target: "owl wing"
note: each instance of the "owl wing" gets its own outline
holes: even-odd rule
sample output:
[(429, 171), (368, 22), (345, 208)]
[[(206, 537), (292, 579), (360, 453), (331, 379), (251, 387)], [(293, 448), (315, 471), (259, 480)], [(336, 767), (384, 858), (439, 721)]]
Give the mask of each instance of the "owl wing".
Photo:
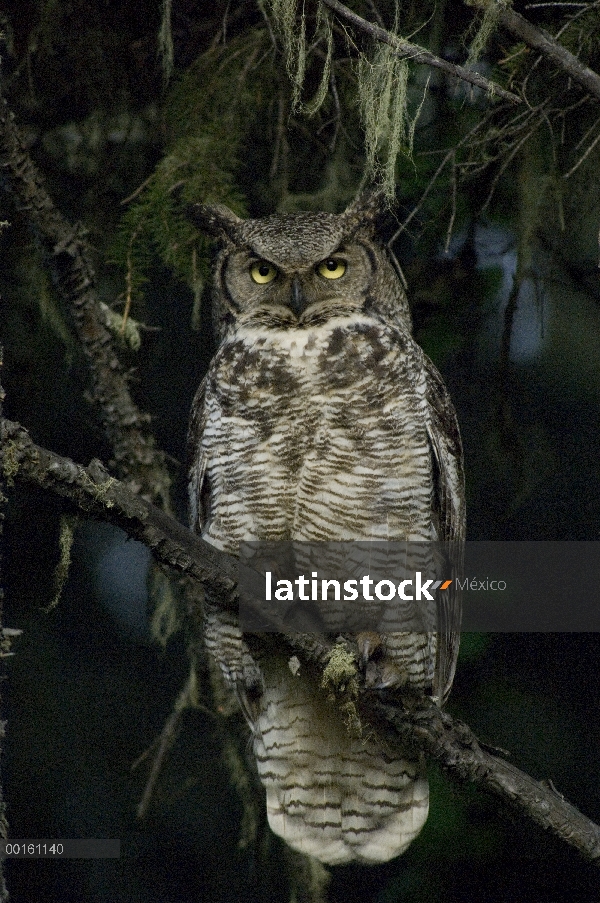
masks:
[(438, 532), (440, 542), (449, 544), (453, 568), (453, 583), (448, 590), (437, 595), (437, 622), (438, 636), (433, 694), (442, 705), (448, 695), (453, 681), (460, 638), (461, 606), (460, 592), (456, 587), (456, 580), (462, 565), (465, 534), (465, 497), (462, 443), (455, 411), (439, 372), (427, 356), (423, 355), (425, 368), (427, 410), (427, 430), (431, 447), (434, 476), (434, 511), (439, 521)]
[(207, 457), (202, 444), (202, 438), (206, 424), (206, 415), (204, 402), (206, 378), (200, 384), (193, 401), (187, 439), (187, 462), (189, 478), (188, 486), (189, 490), (190, 520), (191, 529), (200, 535), (207, 517), (208, 489), (205, 485), (205, 478), (207, 462)]
[[(226, 686), (235, 694), (243, 714), (250, 727), (254, 732), (257, 715), (256, 701), (262, 692), (262, 675), (243, 640), (236, 615), (211, 602), (210, 593), (207, 589), (204, 599), (204, 635), (206, 647), (218, 664)], [(202, 439), (205, 431), (207, 419), (205, 402), (206, 376), (199, 386), (193, 401), (187, 439), (187, 459), (189, 478), (190, 525), (194, 532), (201, 534), (210, 514), (210, 488), (206, 473), (208, 458)]]

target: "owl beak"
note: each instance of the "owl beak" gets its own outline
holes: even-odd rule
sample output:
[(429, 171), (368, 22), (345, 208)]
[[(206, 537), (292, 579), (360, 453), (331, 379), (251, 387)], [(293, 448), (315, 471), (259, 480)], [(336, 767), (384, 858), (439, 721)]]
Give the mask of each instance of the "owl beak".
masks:
[(291, 307), (298, 318), (301, 315), (308, 305), (299, 279), (294, 276), (292, 283), (292, 292)]

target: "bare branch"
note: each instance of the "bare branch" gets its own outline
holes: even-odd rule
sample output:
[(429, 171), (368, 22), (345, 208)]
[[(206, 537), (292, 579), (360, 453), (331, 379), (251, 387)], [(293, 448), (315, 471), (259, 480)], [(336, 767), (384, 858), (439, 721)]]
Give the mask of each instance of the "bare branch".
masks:
[(515, 103), (522, 103), (521, 98), (503, 88), (476, 72), (465, 68), (438, 57), (429, 51), (398, 36), (375, 24), (369, 22), (350, 10), (338, 0), (320, 0), (323, 4), (364, 32), (379, 41), (387, 44), (393, 48), (395, 55), (401, 58), (408, 58), (416, 63), (425, 64), (441, 70), (448, 74), (482, 89), (490, 94)]
[[(93, 462), (86, 468), (35, 445), (24, 428), (7, 420), (0, 420), (0, 473), (8, 482), (16, 480), (35, 485), (62, 496), (84, 513), (120, 526), (132, 537), (146, 544), (158, 562), (210, 586), (213, 600), (229, 610), (237, 610), (237, 559), (214, 548), (163, 512), (108, 475), (99, 462)], [(376, 727), (392, 729), (400, 746), (421, 749), (448, 771), (454, 779), (473, 781), (557, 836), (594, 863), (600, 864), (600, 828), (584, 816), (551, 787), (528, 776), (513, 765), (483, 749), (467, 726), (438, 709), (428, 698), (412, 696), (383, 697), (362, 685), (359, 695), (359, 714)], [(297, 653), (309, 668), (323, 669), (332, 645), (322, 638), (300, 634), (287, 634), (277, 637)], [(349, 648), (357, 655), (355, 647), (349, 642)]]
[(411, 742), (437, 761), (452, 777), (475, 782), (530, 818), (537, 824), (577, 849), (588, 860), (600, 865), (600, 828), (564, 799), (554, 788), (532, 778), (512, 764), (482, 749), (477, 739), (467, 725), (441, 711), (434, 705), (421, 702), (408, 716), (397, 708), (378, 703), (372, 708), (385, 715), (394, 726), (403, 745)]
[[(595, 97), (600, 101), (600, 75), (580, 62), (578, 58), (556, 41), (554, 37), (543, 28), (536, 26), (509, 6), (502, 5), (498, 20), (500, 24), (530, 47), (538, 51), (549, 61), (562, 70)], [(489, 0), (470, 0), (470, 4), (484, 10), (488, 4)]]
[(451, 173), (452, 171), (452, 202), (451, 213), (448, 225), (444, 250), (446, 254), (449, 254), (451, 239), (456, 215), (457, 201), (457, 172), (455, 159), (453, 159)]

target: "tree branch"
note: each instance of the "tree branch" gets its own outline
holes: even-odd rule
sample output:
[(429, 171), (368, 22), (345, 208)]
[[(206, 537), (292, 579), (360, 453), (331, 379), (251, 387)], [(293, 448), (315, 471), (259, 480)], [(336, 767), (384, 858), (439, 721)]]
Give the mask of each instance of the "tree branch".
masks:
[(435, 759), (452, 778), (472, 781), (498, 797), (503, 801), (578, 850), (587, 859), (600, 866), (600, 827), (585, 816), (548, 783), (534, 779), (511, 763), (482, 749), (478, 740), (467, 725), (444, 712), (431, 703), (420, 703), (408, 715), (391, 706), (378, 702), (371, 704), (371, 711), (381, 712), (394, 726), (403, 746), (412, 745), (422, 749), (428, 757)]
[(237, 582), (238, 562), (236, 558), (222, 554), (195, 535), (173, 518), (134, 492), (125, 484), (112, 477), (96, 459), (86, 468), (34, 444), (26, 430), (18, 424), (4, 419), (0, 421), (0, 474), (9, 484), (16, 479), (52, 492), (68, 500), (80, 511), (87, 515), (118, 526), (131, 537), (145, 544), (151, 551), (158, 562), (213, 587), (224, 607), (233, 607), (235, 602), (228, 600)]
[(56, 272), (59, 289), (70, 306), (78, 336), (89, 363), (92, 377), (93, 399), (100, 411), (107, 437), (113, 451), (117, 472), (133, 488), (152, 499), (159, 501), (168, 511), (170, 479), (165, 462), (165, 455), (157, 446), (149, 427), (150, 416), (140, 412), (132, 398), (101, 307), (95, 289), (96, 276), (83, 226), (70, 224), (55, 207), (44, 185), (43, 179), (30, 157), (5, 99), (0, 96), (0, 163), (10, 174), (13, 187), (23, 209), (48, 249)]
[[(20, 481), (40, 487), (63, 497), (85, 514), (117, 525), (149, 548), (158, 562), (210, 586), (214, 601), (230, 610), (237, 610), (237, 587), (238, 559), (217, 550), (150, 503), (136, 495), (125, 485), (110, 477), (97, 460), (85, 468), (34, 444), (26, 430), (18, 424), (0, 419), (0, 476), (9, 482)], [(549, 786), (530, 777), (511, 764), (484, 750), (468, 727), (436, 707), (429, 698), (405, 696), (400, 700), (382, 696), (362, 685), (359, 689), (358, 706), (361, 717), (393, 732), (400, 746), (421, 749), (440, 764), (455, 779), (473, 781), (560, 838), (596, 864), (600, 864), (600, 829)], [(287, 633), (283, 639), (307, 666), (322, 670), (329, 658), (331, 644), (323, 638)], [(350, 642), (348, 648), (356, 655), (356, 650)]]
[(450, 75), (482, 89), (493, 96), (497, 96), (514, 103), (521, 103), (522, 99), (517, 95), (503, 88), (476, 72), (438, 57), (429, 51), (398, 36), (375, 24), (371, 23), (364, 19), (337, 0), (322, 0), (320, 1), (338, 15), (375, 39), (392, 47), (396, 56), (403, 58), (409, 58), (414, 62), (440, 69)]
[[(503, 27), (530, 47), (536, 50), (550, 62), (562, 70), (598, 100), (600, 100), (600, 75), (580, 62), (578, 58), (556, 41), (554, 37), (543, 28), (536, 26), (509, 6), (502, 5), (499, 12), (498, 21)], [(490, 0), (468, 0), (469, 4), (483, 10), (489, 5)]]

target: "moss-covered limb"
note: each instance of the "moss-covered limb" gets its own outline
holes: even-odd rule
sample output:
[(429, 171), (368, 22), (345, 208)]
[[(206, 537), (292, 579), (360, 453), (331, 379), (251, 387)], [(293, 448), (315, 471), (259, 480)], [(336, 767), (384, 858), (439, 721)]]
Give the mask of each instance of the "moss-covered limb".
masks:
[[(182, 525), (177, 520), (134, 492), (126, 484), (112, 478), (97, 459), (86, 468), (35, 444), (26, 429), (17, 423), (2, 418), (0, 422), (0, 478), (12, 485), (23, 482), (51, 492), (64, 498), (80, 513), (118, 526), (132, 538), (144, 543), (152, 553), (157, 562), (210, 588), (212, 597), (222, 607), (237, 613), (239, 609), (237, 589), (239, 563), (237, 558), (218, 550)], [(324, 667), (328, 660), (330, 644), (302, 633), (292, 644), (310, 661)], [(267, 620), (275, 628), (280, 625), (276, 604), (263, 603), (257, 598), (255, 613), (258, 620)], [(247, 587), (256, 591), (254, 596), (263, 595), (264, 583), (260, 575), (256, 573), (256, 585), (251, 584), (248, 571)], [(191, 630), (200, 631), (201, 623), (190, 609), (187, 613)]]
[(71, 309), (78, 336), (89, 362), (92, 377), (93, 397), (98, 406), (113, 453), (117, 473), (135, 490), (168, 508), (170, 478), (166, 467), (164, 454), (157, 446), (149, 428), (149, 416), (139, 411), (132, 398), (96, 293), (94, 270), (83, 227), (68, 223), (55, 207), (34, 164), (29, 155), (5, 99), (0, 96), (0, 160), (11, 178), (13, 188), (19, 199), (21, 209), (25, 211), (49, 250), (60, 288)]
[(135, 493), (125, 484), (111, 477), (98, 460), (93, 462), (86, 468), (34, 444), (26, 430), (18, 424), (3, 419), (0, 423), (0, 474), (10, 482), (25, 482), (52, 492), (66, 499), (81, 513), (116, 525), (149, 548), (158, 562), (214, 588), (223, 606), (234, 607), (233, 591), (237, 581), (238, 563), (236, 558), (221, 554), (163, 511)]
[[(238, 559), (219, 551), (193, 534), (175, 520), (109, 476), (98, 461), (85, 468), (36, 445), (21, 426), (6, 420), (0, 420), (0, 477), (4, 475), (7, 461), (12, 481), (31, 483), (65, 497), (83, 513), (118, 525), (132, 537), (146, 544), (157, 561), (210, 587), (212, 600), (230, 610), (237, 610)], [(403, 696), (384, 701), (358, 678), (356, 706), (360, 720), (388, 733), (388, 742), (397, 743), (400, 749), (411, 747), (438, 761), (454, 779), (471, 781), (495, 795), (576, 849), (587, 859), (600, 865), (600, 828), (572, 806), (550, 786), (532, 778), (514, 766), (484, 750), (467, 726), (443, 712), (428, 698)], [(277, 638), (279, 649), (284, 642), (310, 670), (326, 674), (328, 688), (337, 693), (355, 675), (352, 660), (358, 661), (356, 644), (345, 640), (343, 660), (334, 657), (332, 667), (331, 643), (316, 636), (286, 634)], [(258, 637), (248, 638), (253, 642), (263, 641)]]
[[(565, 47), (560, 44), (555, 38), (544, 29), (535, 25), (507, 5), (502, 4), (497, 17), (498, 24), (504, 28), (528, 46), (537, 51), (551, 63), (577, 82), (596, 99), (600, 100), (600, 75), (585, 65)], [(485, 11), (490, 4), (490, 0), (465, 0), (469, 4)], [(332, 0), (322, 0), (329, 4)]]
[(457, 78), (482, 89), (492, 96), (496, 96), (515, 103), (521, 103), (521, 98), (475, 72), (438, 57), (429, 51), (402, 38), (393, 34), (380, 26), (367, 21), (352, 11), (338, 0), (320, 0), (328, 7), (343, 19), (370, 35), (376, 40), (390, 45), (397, 56), (408, 59), (414, 62), (428, 65), (441, 70)]

